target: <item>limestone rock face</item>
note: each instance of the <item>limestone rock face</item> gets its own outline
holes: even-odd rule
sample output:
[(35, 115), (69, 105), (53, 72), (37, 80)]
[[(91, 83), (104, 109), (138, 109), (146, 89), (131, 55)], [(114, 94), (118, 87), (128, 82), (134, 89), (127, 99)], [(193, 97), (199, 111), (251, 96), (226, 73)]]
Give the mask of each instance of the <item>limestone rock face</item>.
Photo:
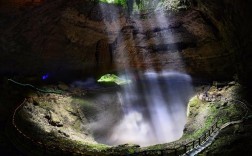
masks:
[(235, 65), (238, 76), (241, 82), (246, 84), (252, 86), (251, 82), (252, 68), (252, 60), (251, 62), (252, 55), (251, 51), (252, 47), (252, 33), (251, 29), (252, 25), (251, 18), (251, 9), (252, 1), (227, 0), (199, 0), (197, 6), (198, 4), (197, 8), (203, 13), (208, 16), (209, 20), (215, 26), (223, 40), (223, 43), (228, 50), (235, 55)]
[(117, 65), (117, 68), (124, 68), (128, 66), (134, 68), (145, 70), (153, 69), (158, 70), (175, 70), (189, 73), (195, 76), (199, 76), (207, 78), (226, 78), (231, 76), (234, 72), (234, 66), (233, 68), (234, 60), (233, 55), (223, 44), (218, 32), (215, 31), (215, 27), (208, 24), (204, 16), (198, 11), (193, 10), (183, 11), (184, 12), (173, 13), (169, 15), (161, 12), (149, 15), (148, 18), (144, 19), (137, 18), (133, 19), (133, 27), (125, 27), (125, 28), (118, 40), (117, 43), (121, 42), (115, 52), (115, 61)]
[(63, 125), (62, 121), (61, 120), (58, 116), (58, 115), (54, 113), (51, 111), (50, 112), (49, 121), (51, 125), (59, 127), (62, 127)]
[(84, 141), (91, 143), (96, 143), (87, 127), (87, 120), (85, 116), (81, 110), (79, 103), (72, 103), (72, 97), (66, 97), (59, 95), (50, 94), (46, 96), (47, 95), (37, 97), (35, 101), (39, 101), (36, 105), (32, 102), (27, 101), (21, 111), (17, 114), (16, 119), (16, 123), (19, 128), (23, 133), (28, 135), (32, 134), (32, 137), (41, 140), (45, 141), (55, 139), (59, 137), (67, 138), (78, 141)]
[[(97, 64), (96, 53), (104, 53), (106, 57), (110, 58), (108, 47), (110, 43), (114, 42), (118, 32), (121, 28), (120, 24), (124, 24), (126, 20), (122, 17), (120, 8), (106, 4), (100, 5), (101, 4), (96, 5), (88, 1), (83, 1), (67, 2), (63, 0), (58, 0), (56, 1), (49, 1), (39, 7), (29, 10), (18, 16), (11, 26), (1, 33), (0, 45), (1, 53), (0, 63), (1, 67), (1, 74), (10, 71), (17, 73), (21, 73), (30, 74), (34, 73), (55, 72), (53, 73), (72, 71), (84, 72), (88, 73), (89, 71), (93, 72)], [(101, 21), (94, 12), (100, 11), (99, 7), (107, 7), (107, 11), (101, 17)], [(100, 50), (97, 52), (97, 42), (102, 40), (103, 46), (99, 47)], [(110, 12), (115, 12), (113, 16)]]
[[(150, 12), (146, 14), (135, 14), (129, 19), (125, 16), (123, 8), (109, 4), (97, 3), (85, 0), (68, 1), (62, 0), (48, 1), (38, 7), (29, 10), (21, 15), (7, 28), (1, 32), (0, 43), (1, 56), (0, 61), (0, 73), (5, 73), (11, 71), (14, 73), (33, 74), (38, 74), (48, 72), (55, 73), (67, 73), (71, 71), (80, 74), (97, 74), (106, 73), (112, 70), (122, 70), (126, 68), (131, 68), (139, 70), (175, 70), (189, 73), (194, 76), (198, 76), (210, 79), (230, 79), (238, 69), (242, 78), (246, 79), (247, 71), (251, 71), (251, 64), (247, 60), (251, 54), (248, 52), (251, 48), (250, 40), (251, 34), (247, 28), (252, 25), (246, 23), (248, 16), (247, 10), (242, 9), (247, 8), (245, 2), (238, 3), (238, 0), (226, 1), (198, 1), (197, 5), (192, 9), (175, 13), (155, 12)], [(235, 12), (239, 12), (236, 16)]]

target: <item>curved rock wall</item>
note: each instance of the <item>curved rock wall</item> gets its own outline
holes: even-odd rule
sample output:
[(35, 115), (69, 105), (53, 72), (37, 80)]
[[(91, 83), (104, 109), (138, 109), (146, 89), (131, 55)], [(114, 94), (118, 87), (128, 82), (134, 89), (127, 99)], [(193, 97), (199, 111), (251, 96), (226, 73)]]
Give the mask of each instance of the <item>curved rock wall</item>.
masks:
[(67, 73), (67, 71), (75, 71), (80, 74), (91, 74), (104, 73), (114, 70), (121, 70), (127, 68), (132, 68), (140, 70), (148, 70), (152, 69), (157, 70), (176, 70), (186, 72), (194, 76), (210, 79), (232, 79), (235, 72), (239, 71), (240, 78), (246, 79), (251, 67), (249, 60), (251, 45), (251, 33), (248, 28), (252, 25), (247, 21), (248, 17), (247, 6), (245, 2), (238, 2), (238, 0), (226, 1), (206, 1), (202, 2), (198, 0), (197, 5), (191, 9), (175, 13), (167, 13), (158, 12), (135, 14), (130, 20), (126, 17), (122, 8), (113, 5), (101, 3), (97, 4), (87, 0), (80, 0), (72, 1), (59, 0), (55, 1), (48, 1), (41, 6), (32, 9), (22, 14), (7, 28), (0, 32), (0, 47), (1, 53), (0, 64), (1, 68), (0, 73), (6, 73), (11, 71), (12, 73), (35, 74), (48, 72), (61, 73)]
[(246, 0), (242, 1), (238, 0), (197, 0), (198, 5), (198, 9), (200, 9), (204, 14), (208, 16), (211, 21), (216, 27), (219, 31), (224, 41), (224, 45), (228, 48), (231, 53), (235, 54), (235, 59), (236, 57), (235, 63), (236, 71), (241, 82), (246, 84), (251, 85), (252, 65), (251, 57), (252, 41), (252, 33), (251, 29), (252, 25), (251, 16), (251, 11), (252, 1)]

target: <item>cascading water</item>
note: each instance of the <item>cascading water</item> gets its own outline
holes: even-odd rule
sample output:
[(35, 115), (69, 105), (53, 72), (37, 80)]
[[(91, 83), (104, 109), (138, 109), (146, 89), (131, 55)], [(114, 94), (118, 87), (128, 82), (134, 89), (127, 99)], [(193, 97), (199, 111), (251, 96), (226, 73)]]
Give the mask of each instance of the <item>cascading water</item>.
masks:
[(130, 84), (124, 86), (124, 90), (121, 94), (122, 108), (125, 115), (118, 125), (114, 127), (110, 140), (112, 144), (132, 143), (142, 145), (140, 146), (145, 146), (154, 144), (170, 142), (178, 139), (182, 136), (185, 123), (186, 123), (186, 116), (187, 104), (192, 91), (190, 75), (173, 72), (166, 72), (160, 73), (151, 72), (139, 75), (139, 79)]
[[(108, 112), (102, 114), (96, 122), (90, 127), (95, 131), (98, 130), (92, 128), (97, 126), (102, 127), (106, 127), (104, 131), (104, 134), (99, 133), (96, 138), (98, 142), (113, 145), (125, 144), (126, 143), (137, 144), (144, 146), (170, 142), (179, 139), (182, 135), (186, 120), (187, 104), (192, 93), (191, 79), (189, 75), (176, 72), (163, 72), (159, 73), (155, 72), (148, 72), (144, 73), (140, 73), (136, 74), (128, 73), (126, 75), (133, 78), (132, 83), (122, 86), (122, 91), (118, 91), (116, 95), (118, 100), (116, 105), (121, 109), (112, 110), (108, 109)], [(111, 99), (111, 95), (107, 97), (107, 99)], [(115, 111), (120, 111), (119, 113), (115, 113)], [(106, 122), (104, 124), (105, 118)]]
[[(113, 95), (106, 93), (100, 96), (98, 101), (106, 99), (107, 103), (113, 103), (113, 107), (107, 107), (108, 109), (102, 111), (95, 116), (89, 126), (94, 135), (96, 141), (111, 145), (115, 145), (129, 143), (145, 146), (162, 143), (170, 142), (178, 139), (182, 136), (184, 127), (186, 122), (187, 104), (192, 93), (191, 79), (189, 75), (176, 72), (161, 71), (163, 72), (147, 72), (143, 73), (129, 72), (124, 73), (119, 77), (130, 77), (132, 83), (121, 86), (122, 90)], [(159, 12), (155, 12), (154, 17), (146, 20), (141, 20), (138, 22), (137, 18), (132, 18), (132, 21), (136, 21), (136, 24), (128, 23), (138, 30), (148, 31), (153, 29), (150, 36), (157, 36), (150, 38), (148, 34), (139, 41), (134, 39), (134, 31), (129, 29), (129, 32), (122, 33), (118, 39), (120, 44), (115, 51), (114, 61), (115, 67), (119, 70), (124, 69), (128, 70), (132, 67), (140, 70), (144, 68), (150, 70), (161, 70), (160, 67), (172, 70), (184, 71), (184, 63), (176, 46), (172, 46), (172, 50), (175, 51), (167, 60), (172, 60), (169, 66), (163, 67), (161, 64), (163, 60), (159, 60), (159, 57), (153, 58), (151, 52), (143, 52), (136, 48), (143, 45), (147, 47), (168, 45), (172, 45), (177, 42), (178, 38), (172, 35), (178, 35), (169, 30), (160, 32), (162, 34), (155, 33), (154, 28), (163, 29), (165, 24), (168, 28), (170, 24), (169, 17), (164, 14)], [(103, 15), (107, 15), (104, 7), (100, 4), (100, 9)], [(123, 27), (124, 24), (114, 22), (119, 27)], [(117, 11), (113, 10), (114, 13), (121, 14)], [(110, 99), (117, 99), (115, 102)], [(109, 31), (110, 25), (107, 25)], [(170, 61), (166, 61), (162, 63), (167, 63)]]

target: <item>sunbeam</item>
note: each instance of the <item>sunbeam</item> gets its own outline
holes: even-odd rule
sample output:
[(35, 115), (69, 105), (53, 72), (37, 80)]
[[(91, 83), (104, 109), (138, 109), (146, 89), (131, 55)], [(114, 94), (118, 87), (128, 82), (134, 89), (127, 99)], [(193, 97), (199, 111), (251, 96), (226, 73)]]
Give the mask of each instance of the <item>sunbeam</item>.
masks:
[[(111, 145), (117, 145), (127, 143), (138, 144), (142, 146), (146, 146), (155, 144), (171, 142), (178, 139), (182, 136), (184, 127), (186, 122), (186, 118), (187, 104), (192, 93), (191, 79), (189, 75), (178, 72), (184, 71), (183, 64), (178, 51), (174, 45), (174, 38), (169, 30), (164, 30), (164, 33), (158, 32), (153, 32), (152, 36), (159, 35), (159, 40), (155, 40), (151, 38), (145, 38), (140, 41), (140, 45), (149, 47), (168, 46), (163, 49), (170, 55), (164, 55), (168, 60), (172, 60), (167, 68), (160, 68), (161, 61), (159, 56), (154, 60), (150, 50), (146, 54), (139, 52), (138, 43), (134, 39), (133, 31), (131, 25), (134, 25), (134, 14), (131, 20), (129, 20), (126, 27), (117, 40), (120, 40), (121, 45), (117, 50), (117, 59), (114, 64), (119, 73), (119, 77), (126, 77), (131, 80), (128, 84), (122, 86), (122, 91), (118, 91), (116, 95), (120, 104), (122, 115), (115, 123), (110, 124), (110, 131), (105, 135), (101, 135), (97, 137), (97, 141)], [(156, 11), (153, 18), (147, 19), (143, 22), (137, 23), (142, 32), (145, 33), (153, 29), (158, 29), (162, 30), (163, 25), (169, 25), (169, 18), (164, 14)], [(102, 122), (98, 120), (91, 124), (91, 128), (98, 124), (98, 123), (106, 127), (104, 120), (104, 118), (112, 118), (105, 116), (101, 118)], [(171, 54), (169, 46), (173, 45), (172, 50), (177, 51), (172, 53)], [(115, 27), (121, 27), (120, 22), (115, 24)], [(102, 6), (100, 8), (102, 13), (105, 11)], [(136, 68), (132, 70), (132, 62)], [(93, 129), (96, 134), (97, 128)], [(111, 28), (106, 28), (104, 29), (108, 30)], [(180, 68), (178, 70), (175, 66)]]

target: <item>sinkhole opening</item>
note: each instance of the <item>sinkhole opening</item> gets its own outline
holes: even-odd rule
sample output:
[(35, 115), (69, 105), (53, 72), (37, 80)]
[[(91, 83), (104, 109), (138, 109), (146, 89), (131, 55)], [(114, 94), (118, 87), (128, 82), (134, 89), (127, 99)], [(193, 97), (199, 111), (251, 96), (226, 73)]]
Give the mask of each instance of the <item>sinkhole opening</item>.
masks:
[(88, 128), (97, 142), (109, 145), (116, 145), (129, 143), (130, 144), (137, 144), (141, 146), (147, 146), (151, 145), (171, 142), (179, 139), (183, 134), (184, 127), (186, 123), (187, 105), (191, 96), (193, 95), (193, 91), (191, 81), (191, 77), (187, 74), (175, 72), (150, 72), (138, 73), (129, 72), (122, 74), (119, 77), (130, 79), (129, 83), (122, 85), (119, 90), (109, 91), (98, 93), (89, 94), (87, 98), (93, 104), (82, 108), (85, 115), (88, 121)]

